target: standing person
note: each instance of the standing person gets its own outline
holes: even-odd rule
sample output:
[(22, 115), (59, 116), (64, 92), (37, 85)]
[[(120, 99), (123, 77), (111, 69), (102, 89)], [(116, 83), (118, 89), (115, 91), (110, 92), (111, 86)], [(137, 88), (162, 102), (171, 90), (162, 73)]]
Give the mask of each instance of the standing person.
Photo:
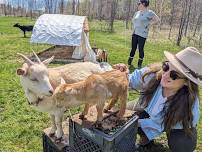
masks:
[[(138, 123), (138, 133), (140, 137), (139, 145), (144, 146), (148, 145), (149, 143), (163, 132), (166, 132), (167, 136), (168, 143), (169, 149), (173, 152), (193, 152), (196, 147), (197, 141), (197, 132), (196, 128), (199, 121), (200, 114), (199, 113), (199, 86), (202, 86), (202, 53), (193, 47), (189, 47), (175, 54), (165, 51), (164, 55), (168, 59), (161, 64), (153, 64), (149, 66), (145, 67), (141, 69), (137, 69), (131, 74), (129, 74), (129, 84), (131, 88), (141, 90), (141, 97), (139, 100), (139, 106), (134, 102), (128, 102), (127, 107), (128, 109), (138, 111), (139, 118)], [(122, 71), (128, 71), (127, 65), (123, 64), (118, 64), (113, 67)]]
[(144, 48), (145, 42), (148, 36), (149, 28), (149, 26), (155, 24), (160, 21), (159, 18), (152, 10), (148, 9), (149, 5), (149, 0), (139, 0), (138, 4), (137, 2), (138, 7), (138, 11), (134, 14), (132, 21), (134, 29), (134, 31), (132, 35), (132, 47), (129, 58), (128, 59), (128, 65), (131, 65), (133, 59), (136, 51), (138, 45), (139, 52), (138, 67), (139, 68), (141, 68), (144, 56)]

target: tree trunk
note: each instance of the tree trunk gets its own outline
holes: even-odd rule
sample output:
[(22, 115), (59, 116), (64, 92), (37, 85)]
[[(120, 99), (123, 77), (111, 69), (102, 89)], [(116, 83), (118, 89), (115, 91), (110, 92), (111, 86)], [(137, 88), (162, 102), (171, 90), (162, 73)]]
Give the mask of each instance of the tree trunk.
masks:
[(126, 17), (125, 20), (126, 22), (126, 29), (129, 29), (128, 24), (130, 18), (131, 10), (131, 0), (128, 0), (126, 1), (125, 2)]
[(77, 14), (80, 15), (80, 0), (78, 0), (77, 3)]
[(7, 16), (7, 8), (6, 10), (7, 7), (5, 3), (3, 7), (4, 7), (4, 15)]
[(75, 15), (76, 2), (77, 1), (73, 0), (72, 3), (72, 15)]
[(187, 0), (185, 0), (183, 7), (183, 10), (180, 22), (179, 30), (178, 34), (177, 43), (176, 42), (177, 46), (180, 46), (180, 44), (182, 37), (184, 27), (186, 18), (187, 6), (186, 8), (187, 4)]
[(102, 20), (102, 16), (103, 6), (103, 1), (101, 0), (99, 0), (98, 9), (98, 18), (100, 22)]
[(160, 20), (160, 24), (159, 27), (161, 31), (162, 19), (162, 11), (164, 3), (164, 0), (162, 0), (160, 6), (159, 14), (161, 14), (159, 16)]
[(172, 28), (173, 24), (174, 15), (175, 11), (175, 6), (174, 8), (175, 4), (175, 0), (172, 0), (171, 6), (172, 8), (171, 9), (171, 13), (170, 26), (168, 39), (170, 39), (171, 35)]
[(200, 34), (199, 39), (199, 49), (202, 45), (202, 34)]
[(199, 25), (202, 18), (202, 12), (200, 12), (200, 14), (197, 20), (197, 22), (194, 29), (193, 37), (195, 37), (197, 29)]
[(113, 32), (114, 30), (113, 25), (115, 18), (117, 10), (118, 4), (118, 0), (112, 0), (111, 7), (111, 11), (110, 24), (110, 32)]
[(91, 13), (91, 4), (89, 0), (87, 3), (87, 11), (88, 9), (87, 13), (88, 11), (87, 15), (91, 21), (92, 18)]
[(189, 20), (191, 8), (192, 4), (191, 6), (192, 0), (189, 0), (189, 4), (188, 11), (187, 20), (185, 30), (185, 38), (187, 36), (187, 32), (189, 24)]

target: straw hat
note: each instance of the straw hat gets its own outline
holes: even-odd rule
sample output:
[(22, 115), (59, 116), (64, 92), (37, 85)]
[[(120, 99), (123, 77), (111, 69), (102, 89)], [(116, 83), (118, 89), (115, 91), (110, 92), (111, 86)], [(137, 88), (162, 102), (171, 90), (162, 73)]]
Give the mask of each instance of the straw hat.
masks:
[(200, 86), (202, 86), (202, 54), (200, 51), (193, 47), (188, 47), (183, 50), (174, 55), (175, 54), (169, 53), (171, 52), (164, 51), (164, 54), (165, 56), (172, 65), (176, 68), (185, 76), (190, 80), (196, 84)]

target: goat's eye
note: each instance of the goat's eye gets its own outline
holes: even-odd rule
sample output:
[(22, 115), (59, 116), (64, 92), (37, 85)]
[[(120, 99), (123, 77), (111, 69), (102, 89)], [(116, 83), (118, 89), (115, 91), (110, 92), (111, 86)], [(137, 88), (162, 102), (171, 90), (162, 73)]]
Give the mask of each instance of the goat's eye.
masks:
[(32, 78), (31, 81), (37, 82), (39, 81), (35, 78)]

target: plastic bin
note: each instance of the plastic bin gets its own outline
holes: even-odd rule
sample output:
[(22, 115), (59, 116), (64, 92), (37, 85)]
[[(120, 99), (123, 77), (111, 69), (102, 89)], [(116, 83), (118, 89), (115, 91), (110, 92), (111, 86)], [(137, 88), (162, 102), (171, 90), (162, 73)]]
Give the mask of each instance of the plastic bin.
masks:
[(78, 123), (71, 119), (69, 119), (69, 140), (70, 146), (74, 148), (77, 152), (130, 152), (135, 151), (135, 147), (136, 139), (138, 124), (138, 116), (135, 115), (129, 119), (126, 123), (113, 134), (111, 135), (105, 133), (97, 129), (93, 128), (86, 128), (81, 124)]

